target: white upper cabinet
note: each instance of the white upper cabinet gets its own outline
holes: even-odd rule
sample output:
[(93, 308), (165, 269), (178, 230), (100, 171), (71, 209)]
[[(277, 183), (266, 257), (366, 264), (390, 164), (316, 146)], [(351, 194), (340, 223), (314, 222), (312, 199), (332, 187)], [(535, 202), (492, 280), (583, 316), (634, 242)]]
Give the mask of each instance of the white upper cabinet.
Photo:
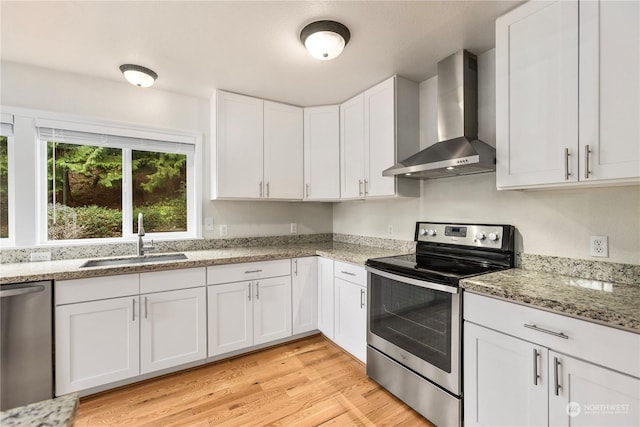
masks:
[(543, 2), (530, 2), (496, 20), (496, 91), (497, 187), (514, 187), (535, 184), (548, 184), (577, 180), (577, 174), (570, 172), (577, 170), (578, 128), (578, 4), (574, 1), (558, 1), (553, 3)]
[(222, 91), (218, 91), (215, 100), (215, 113), (212, 120), (211, 173), (212, 180), (211, 185), (212, 198), (221, 198), (254, 199), (261, 198), (263, 190), (263, 100)]
[(303, 117), (301, 108), (222, 91), (217, 91), (212, 107), (213, 112), (212, 129), (211, 168), (211, 199), (279, 199), (290, 200), (302, 198), (303, 160)]
[(272, 199), (303, 199), (303, 108), (268, 101), (264, 101), (264, 179), (265, 187), (262, 197)]
[(304, 109), (304, 200), (337, 200), (340, 196), (340, 109), (338, 105), (311, 107)]
[(341, 199), (372, 197), (417, 196), (419, 192), (419, 181), (392, 177), (383, 177), (382, 172), (396, 163), (419, 151), (419, 100), (418, 84), (399, 77), (394, 76), (340, 105), (341, 167)]
[(640, 125), (637, 119), (640, 115), (640, 35), (640, 6), (638, 2), (558, 1), (554, 2), (529, 2), (496, 20), (496, 108), (497, 188), (527, 188), (574, 185), (580, 183), (612, 184), (640, 177)]
[(596, 180), (634, 178), (640, 176), (640, 2), (636, 1), (586, 1), (580, 3), (580, 116), (579, 120), (580, 148), (579, 155), (584, 154), (580, 164), (582, 168), (579, 180), (591, 181)]

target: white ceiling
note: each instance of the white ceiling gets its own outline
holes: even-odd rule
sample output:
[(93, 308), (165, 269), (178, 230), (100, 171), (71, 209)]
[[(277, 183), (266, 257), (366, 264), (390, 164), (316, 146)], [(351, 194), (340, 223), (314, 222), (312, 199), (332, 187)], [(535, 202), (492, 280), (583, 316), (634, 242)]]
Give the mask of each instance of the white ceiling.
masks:
[[(393, 74), (397, 74), (419, 82), (435, 75), (437, 62), (462, 47), (478, 54), (494, 47), (494, 18), (522, 3), (514, 1), (168, 1), (50, 1), (38, 2), (1, 0), (0, 4), (1, 24), (1, 59), (94, 76), (111, 80), (124, 81), (118, 67), (125, 62), (150, 67), (159, 74), (156, 88), (208, 99), (216, 88), (306, 106), (341, 102)], [(299, 33), (306, 24), (321, 19), (332, 19), (344, 23), (351, 31), (351, 40), (342, 55), (330, 62), (312, 59), (299, 40)]]

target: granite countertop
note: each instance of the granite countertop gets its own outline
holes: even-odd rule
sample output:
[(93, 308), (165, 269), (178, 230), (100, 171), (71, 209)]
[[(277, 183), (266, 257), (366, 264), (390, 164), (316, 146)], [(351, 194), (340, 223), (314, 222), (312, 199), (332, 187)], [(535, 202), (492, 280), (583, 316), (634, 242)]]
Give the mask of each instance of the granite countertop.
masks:
[[(318, 255), (336, 260), (363, 265), (368, 258), (396, 255), (400, 252), (379, 248), (335, 242), (309, 244), (251, 247), (243, 247), (195, 251), (185, 251), (186, 260), (172, 261), (163, 261), (145, 264), (83, 268), (79, 267), (88, 259), (80, 259), (22, 263), (4, 264), (0, 265), (0, 284), (25, 282), (45, 280), (59, 280), (155, 271), (236, 263), (261, 261)], [(128, 257), (113, 257), (119, 259)]]
[(614, 283), (588, 279), (584, 279), (544, 272), (524, 270), (518, 268), (477, 276), (462, 280), (460, 285), (468, 292), (503, 299), (508, 301), (618, 328), (640, 334), (640, 286)]
[(0, 425), (3, 427), (64, 427), (73, 425), (77, 410), (79, 405), (78, 394), (74, 393), (56, 398), (46, 400), (0, 412)]

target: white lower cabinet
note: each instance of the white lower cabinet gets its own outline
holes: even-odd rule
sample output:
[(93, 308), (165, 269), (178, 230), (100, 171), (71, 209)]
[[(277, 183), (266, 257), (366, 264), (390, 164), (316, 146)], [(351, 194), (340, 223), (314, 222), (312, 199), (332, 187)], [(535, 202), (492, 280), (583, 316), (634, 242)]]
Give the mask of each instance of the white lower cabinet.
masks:
[(293, 335), (316, 330), (318, 327), (318, 256), (295, 258), (291, 260), (292, 266), (292, 331)]
[[(200, 360), (206, 359), (206, 280), (204, 267), (159, 272), (55, 281), (55, 339), (56, 395), (85, 390), (115, 382), (130, 379), (140, 375)], [(150, 288), (158, 292), (149, 292)]]
[(328, 258), (318, 257), (318, 276), (317, 280), (318, 286), (318, 329), (326, 336), (332, 340), (334, 339), (334, 261)]
[(140, 351), (140, 373), (143, 374), (207, 358), (207, 352), (206, 339), (206, 287), (200, 287), (191, 289), (154, 293), (141, 296)]
[[(215, 356), (288, 337), (292, 335), (292, 309), (291, 260), (284, 260), (208, 267), (208, 338), (208, 356)], [(244, 280), (228, 283), (219, 283), (220, 280), (228, 280), (235, 278), (253, 278), (253, 280)], [(276, 277), (261, 277), (262, 275), (287, 273)]]
[(133, 377), (139, 374), (139, 301), (139, 296), (132, 296), (58, 306), (55, 310), (55, 340), (56, 392), (57, 396)]
[[(464, 352), (464, 407), (465, 425), (472, 426), (638, 426), (640, 421), (640, 384), (638, 358), (640, 350), (640, 335), (492, 299), (465, 293)], [(523, 329), (518, 335), (526, 339), (513, 337), (518, 328)]]
[(341, 262), (335, 261), (334, 270), (335, 298), (334, 313), (335, 317), (334, 324), (334, 339), (336, 343), (360, 360), (366, 363), (366, 340), (367, 324), (366, 303), (367, 299), (366, 290), (366, 273), (363, 267)]

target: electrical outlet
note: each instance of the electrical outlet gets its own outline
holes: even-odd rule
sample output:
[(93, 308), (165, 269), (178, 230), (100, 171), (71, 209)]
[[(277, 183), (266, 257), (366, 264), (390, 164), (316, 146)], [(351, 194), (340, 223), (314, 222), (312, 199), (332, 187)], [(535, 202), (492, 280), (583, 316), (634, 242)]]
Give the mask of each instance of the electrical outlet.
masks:
[(297, 224), (295, 223), (291, 223), (290, 226), (290, 232), (293, 233), (297, 233)]
[(220, 224), (219, 229), (220, 236), (227, 236), (228, 232), (227, 227), (227, 225), (221, 225)]
[(609, 257), (608, 250), (608, 236), (591, 236), (590, 241), (590, 255), (596, 257)]
[(388, 225), (388, 237), (393, 237), (394, 232), (393, 227), (393, 225)]
[(205, 217), (204, 222), (204, 226), (205, 230), (209, 230), (210, 231), (214, 230), (213, 218), (211, 217)]
[(30, 254), (30, 261), (34, 262), (41, 261), (50, 261), (51, 259), (51, 252), (35, 252)]

